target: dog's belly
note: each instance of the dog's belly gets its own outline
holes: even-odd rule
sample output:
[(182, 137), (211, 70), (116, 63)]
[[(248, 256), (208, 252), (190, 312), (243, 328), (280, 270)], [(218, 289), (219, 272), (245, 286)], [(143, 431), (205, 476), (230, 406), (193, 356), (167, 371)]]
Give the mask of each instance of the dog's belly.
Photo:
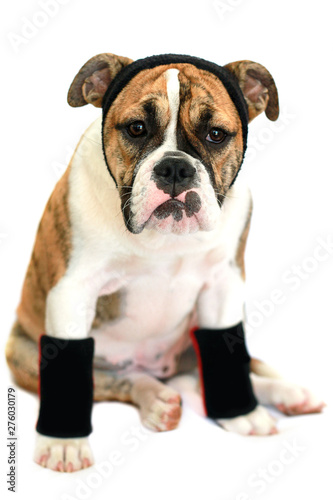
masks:
[(144, 370), (156, 376), (170, 376), (175, 372), (179, 356), (190, 345), (189, 331), (195, 324), (195, 304), (200, 290), (203, 284), (203, 271), (197, 270), (190, 273), (178, 274), (171, 276), (167, 272), (159, 271), (133, 278), (127, 285), (119, 290), (117, 294), (117, 317), (101, 324), (97, 328), (93, 328), (91, 333), (95, 340), (96, 365), (121, 372)]

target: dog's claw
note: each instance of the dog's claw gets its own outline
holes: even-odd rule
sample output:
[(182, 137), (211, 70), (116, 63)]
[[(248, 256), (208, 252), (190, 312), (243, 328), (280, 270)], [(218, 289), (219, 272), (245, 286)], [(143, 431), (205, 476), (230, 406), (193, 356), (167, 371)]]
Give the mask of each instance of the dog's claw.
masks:
[(59, 461), (57, 465), (56, 470), (60, 472), (64, 472), (64, 465), (62, 461)]
[(66, 471), (69, 472), (73, 472), (74, 470), (74, 469), (73, 465), (70, 461), (67, 465)]
[(47, 459), (48, 459), (48, 455), (45, 454), (41, 456), (37, 463), (43, 467), (46, 467)]
[(83, 458), (82, 463), (82, 467), (83, 469), (86, 468), (90, 467), (92, 465), (88, 458)]

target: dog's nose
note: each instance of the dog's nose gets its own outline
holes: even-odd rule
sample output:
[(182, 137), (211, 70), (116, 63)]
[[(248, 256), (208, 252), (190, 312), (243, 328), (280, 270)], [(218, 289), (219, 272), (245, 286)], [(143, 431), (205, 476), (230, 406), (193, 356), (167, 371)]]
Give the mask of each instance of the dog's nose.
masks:
[(194, 167), (185, 160), (180, 158), (173, 157), (175, 158), (166, 158), (160, 161), (154, 168), (154, 172), (158, 178), (162, 180), (167, 184), (179, 184), (184, 185), (188, 183), (193, 177), (196, 171)]

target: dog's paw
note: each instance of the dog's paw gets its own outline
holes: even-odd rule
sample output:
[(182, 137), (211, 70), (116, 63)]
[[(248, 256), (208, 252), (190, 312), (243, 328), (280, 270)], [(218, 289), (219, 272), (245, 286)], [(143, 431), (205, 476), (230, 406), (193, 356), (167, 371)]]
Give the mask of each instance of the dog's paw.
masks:
[(275, 420), (264, 407), (258, 405), (253, 411), (248, 414), (228, 419), (218, 419), (217, 423), (227, 430), (243, 435), (270, 435), (278, 433)]
[(181, 399), (179, 394), (172, 389), (165, 387), (164, 389), (158, 392), (152, 397), (147, 397), (147, 401), (140, 407), (140, 413), (143, 425), (152, 430), (159, 431), (166, 431), (175, 429), (177, 427), (181, 417)]
[(135, 382), (135, 386), (133, 392), (134, 400), (139, 407), (142, 424), (151, 430), (158, 431), (174, 430), (178, 425), (181, 415), (181, 398), (178, 392), (153, 378), (149, 376), (144, 376)]
[(93, 458), (90, 446), (87, 438), (64, 439), (48, 437), (37, 433), (36, 445), (35, 446), (34, 460), (37, 464), (55, 471), (66, 472), (74, 472), (93, 465)]
[(270, 394), (271, 401), (276, 407), (280, 411), (287, 415), (298, 415), (314, 413), (320, 413), (325, 406), (325, 403), (318, 398), (309, 390), (297, 385), (281, 380), (274, 380), (271, 387)]

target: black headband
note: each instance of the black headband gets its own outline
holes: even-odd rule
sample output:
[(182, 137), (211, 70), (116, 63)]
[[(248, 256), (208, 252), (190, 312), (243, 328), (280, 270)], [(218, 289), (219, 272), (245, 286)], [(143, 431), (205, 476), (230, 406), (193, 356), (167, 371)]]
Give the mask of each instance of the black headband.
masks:
[(137, 60), (122, 69), (113, 80), (110, 84), (104, 96), (102, 107), (103, 111), (102, 132), (103, 150), (106, 163), (111, 176), (114, 178), (108, 165), (105, 153), (103, 134), (104, 124), (106, 116), (113, 102), (126, 85), (140, 72), (146, 69), (151, 69), (163, 65), (184, 63), (193, 65), (200, 69), (208, 71), (218, 77), (226, 89), (238, 112), (242, 125), (243, 147), (243, 159), (245, 154), (247, 142), (248, 120), (248, 108), (238, 82), (231, 72), (225, 68), (216, 64), (200, 58), (184, 55), (168, 54), (153, 56)]

